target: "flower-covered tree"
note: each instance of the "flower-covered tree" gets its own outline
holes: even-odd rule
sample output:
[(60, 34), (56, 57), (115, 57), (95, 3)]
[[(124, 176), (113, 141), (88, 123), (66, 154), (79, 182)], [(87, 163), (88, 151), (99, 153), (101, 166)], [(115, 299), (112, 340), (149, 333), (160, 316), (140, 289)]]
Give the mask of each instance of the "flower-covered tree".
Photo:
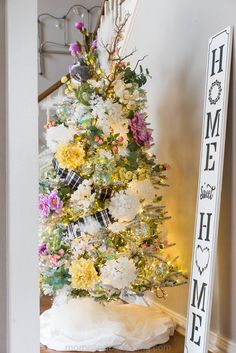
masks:
[(84, 42), (71, 43), (70, 50), (76, 62), (71, 68), (71, 78), (64, 77), (62, 81), (65, 85), (65, 98), (57, 105), (56, 114), (51, 117), (46, 126), (46, 140), (48, 149), (41, 157), (47, 153), (48, 159), (46, 163), (41, 163), (39, 207), (40, 216), (40, 249), (41, 288), (43, 293), (55, 296), (61, 289), (66, 290), (67, 296), (78, 297), (89, 296), (101, 301), (108, 301), (132, 295), (142, 296), (148, 289), (154, 291), (186, 282), (185, 277), (176, 264), (166, 253), (166, 249), (174, 244), (169, 243), (162, 229), (163, 223), (169, 217), (162, 203), (161, 188), (166, 185), (165, 171), (170, 167), (166, 164), (158, 164), (155, 155), (150, 152), (152, 141), (152, 132), (147, 123), (146, 104), (146, 93), (143, 87), (149, 75), (148, 71), (137, 65), (134, 69), (120, 55), (117, 49), (123, 24), (118, 26), (112, 46), (104, 46), (110, 56), (110, 73), (105, 72), (99, 62), (99, 43), (88, 34), (82, 22), (76, 24), (76, 28), (83, 34)]

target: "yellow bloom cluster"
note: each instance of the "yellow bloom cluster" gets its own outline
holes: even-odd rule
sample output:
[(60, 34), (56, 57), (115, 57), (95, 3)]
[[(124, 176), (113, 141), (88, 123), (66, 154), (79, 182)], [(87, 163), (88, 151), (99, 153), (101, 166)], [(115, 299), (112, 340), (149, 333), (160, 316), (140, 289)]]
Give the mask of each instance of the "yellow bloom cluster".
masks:
[(84, 151), (82, 147), (76, 144), (68, 144), (66, 145), (60, 145), (57, 150), (55, 156), (55, 157), (59, 164), (61, 168), (66, 168), (70, 170), (72, 170), (84, 163), (85, 152)]
[(92, 288), (97, 281), (98, 279), (98, 275), (91, 260), (87, 260), (83, 258), (80, 258), (73, 262), (69, 269), (69, 272), (72, 278), (72, 288), (79, 289), (83, 289), (88, 290), (86, 289)]

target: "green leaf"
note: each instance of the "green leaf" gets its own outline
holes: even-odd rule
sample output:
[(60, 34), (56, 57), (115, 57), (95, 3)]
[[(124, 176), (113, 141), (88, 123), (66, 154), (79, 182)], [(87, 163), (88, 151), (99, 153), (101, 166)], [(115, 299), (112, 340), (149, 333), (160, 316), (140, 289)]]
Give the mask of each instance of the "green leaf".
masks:
[(139, 147), (134, 141), (130, 143), (127, 148), (128, 148), (130, 152), (134, 152), (138, 150), (139, 148)]
[(92, 136), (94, 136), (98, 135), (99, 136), (103, 133), (102, 130), (98, 129), (96, 126), (92, 125), (88, 127), (88, 129), (90, 132)]

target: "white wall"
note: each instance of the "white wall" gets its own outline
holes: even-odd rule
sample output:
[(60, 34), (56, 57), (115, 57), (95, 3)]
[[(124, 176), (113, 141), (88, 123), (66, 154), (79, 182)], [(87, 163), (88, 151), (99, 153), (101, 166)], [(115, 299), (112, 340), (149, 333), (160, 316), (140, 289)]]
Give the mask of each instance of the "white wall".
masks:
[[(38, 212), (37, 208), (38, 198), (38, 157), (37, 144), (38, 140), (37, 127), (37, 0), (6, 0), (7, 11), (6, 20), (6, 29), (7, 37), (5, 49), (1, 48), (6, 56), (7, 71), (6, 76), (7, 83), (5, 87), (7, 99), (7, 113), (5, 117), (7, 124), (6, 136), (7, 142), (7, 166), (6, 170), (7, 190), (7, 201), (0, 213), (6, 208), (7, 212), (7, 279), (8, 301), (7, 305), (8, 323), (8, 349), (0, 349), (1, 353), (39, 353), (39, 324), (38, 245)], [(1, 282), (0, 287), (7, 285)], [(0, 36), (4, 35), (0, 31)]]
[(5, 100), (6, 98), (5, 93), (6, 77), (5, 73), (6, 69), (5, 62), (5, 4), (3, 0), (0, 3), (0, 69), (0, 78), (1, 76), (0, 85), (0, 196), (0, 210), (1, 208), (0, 217), (0, 284), (0, 319), (0, 352), (7, 352), (7, 309), (6, 311), (7, 303), (7, 290), (6, 281), (7, 277), (6, 254), (6, 183), (6, 146), (6, 120), (5, 118), (6, 114), (6, 110), (5, 108), (6, 104)]
[[(52, 54), (45, 54), (43, 60), (45, 68), (43, 76), (39, 76), (39, 93), (41, 93), (61, 78), (61, 77), (69, 72), (68, 66), (74, 62), (70, 55)], [(59, 17), (64, 15), (73, 4), (80, 4), (88, 8), (99, 5), (101, 4), (101, 0), (57, 0), (56, 2), (52, 0), (38, 0), (38, 15), (46, 12)], [(62, 43), (64, 39), (63, 30), (55, 27), (56, 21), (44, 16), (41, 20), (44, 24), (43, 29), (44, 36), (43, 41), (50, 41)], [(84, 12), (84, 19), (72, 12), (67, 22), (68, 30), (68, 43), (72, 42), (79, 38), (79, 32), (74, 27), (74, 22), (82, 20), (88, 27), (88, 17), (86, 12)], [(99, 13), (99, 9), (94, 9), (89, 17), (91, 26), (89, 30), (93, 30), (95, 26), (97, 17)], [(53, 46), (49, 45), (46, 49), (65, 50), (62, 48)]]
[[(195, 207), (198, 173), (204, 92), (208, 38), (215, 33), (227, 26), (236, 24), (236, 3), (232, 0), (200, 0), (196, 1), (182, 0), (138, 0), (139, 8), (132, 32), (129, 39), (128, 50), (138, 47), (138, 53), (133, 60), (148, 54), (144, 64), (149, 68), (153, 79), (147, 85), (149, 104), (149, 118), (155, 130), (156, 151), (160, 161), (170, 163), (172, 168), (169, 174), (169, 182), (171, 186), (166, 192), (165, 202), (172, 218), (168, 223), (169, 239), (178, 243), (173, 251), (181, 257), (184, 268), (190, 272), (191, 257), (195, 216)], [(212, 330), (236, 342), (236, 236), (236, 219), (235, 215), (236, 203), (236, 135), (236, 85), (233, 80), (235, 75), (235, 58), (233, 57), (226, 146), (221, 214), (218, 253), (212, 322)], [(186, 315), (188, 292), (188, 285), (168, 290), (168, 299), (163, 304), (182, 315)]]

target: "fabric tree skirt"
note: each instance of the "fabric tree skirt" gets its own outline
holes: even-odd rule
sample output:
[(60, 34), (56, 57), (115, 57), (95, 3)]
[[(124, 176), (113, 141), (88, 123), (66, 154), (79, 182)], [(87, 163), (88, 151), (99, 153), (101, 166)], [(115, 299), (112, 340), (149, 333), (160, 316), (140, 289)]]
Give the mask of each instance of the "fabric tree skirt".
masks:
[(170, 336), (174, 334), (175, 326), (171, 319), (154, 306), (146, 306), (134, 304), (124, 304), (121, 302), (114, 302), (103, 304), (98, 303), (90, 298), (82, 298), (78, 299), (72, 299), (65, 303), (55, 303), (52, 308), (46, 311), (42, 314), (40, 319), (41, 333), (41, 343), (51, 349), (63, 351), (101, 351), (112, 347), (120, 350), (131, 351), (142, 349), (148, 349), (158, 344), (162, 344), (168, 341)]

